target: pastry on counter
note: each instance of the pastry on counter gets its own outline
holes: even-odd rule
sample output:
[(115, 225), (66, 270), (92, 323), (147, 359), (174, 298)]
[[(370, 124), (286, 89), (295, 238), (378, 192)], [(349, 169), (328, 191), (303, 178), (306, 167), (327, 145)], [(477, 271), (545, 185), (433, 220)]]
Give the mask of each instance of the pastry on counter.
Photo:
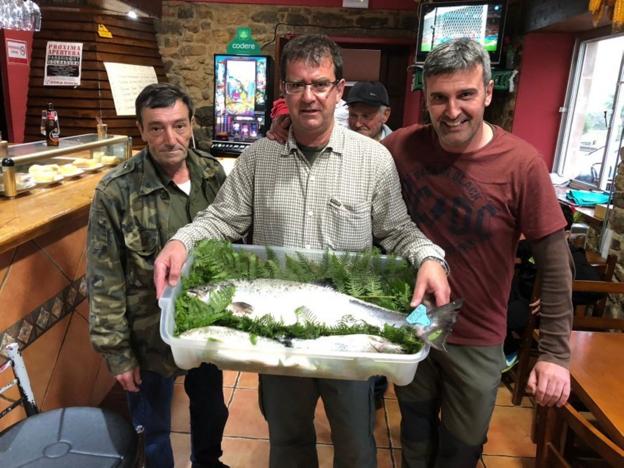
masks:
[(75, 167), (83, 169), (92, 169), (100, 165), (101, 164), (97, 161), (93, 159), (83, 158), (75, 158), (72, 163)]
[(59, 165), (55, 164), (41, 165), (35, 164), (30, 167), (28, 171), (29, 173), (37, 184), (49, 184), (61, 181), (63, 179), (63, 175), (61, 174)]
[[(36, 184), (31, 174), (24, 173), (15, 173), (16, 183), (16, 188), (18, 192), (21, 192), (33, 188)], [(3, 192), (4, 188), (3, 184), (0, 178), (0, 192)]]
[(64, 164), (60, 166), (60, 174), (64, 176), (65, 177), (70, 177), (79, 175), (83, 173), (83, 171), (71, 163), (67, 163), (69, 164)]
[(120, 160), (117, 156), (111, 155), (105, 155), (101, 157), (101, 163), (105, 165), (114, 165), (119, 164)]

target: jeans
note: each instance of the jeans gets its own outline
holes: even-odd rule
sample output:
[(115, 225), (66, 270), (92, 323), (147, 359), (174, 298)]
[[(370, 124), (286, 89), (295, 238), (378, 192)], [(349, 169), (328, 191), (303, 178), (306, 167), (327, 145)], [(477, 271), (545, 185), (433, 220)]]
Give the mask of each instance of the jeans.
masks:
[[(206, 467), (219, 466), (218, 458), (222, 455), (221, 442), (224, 428), (228, 415), (223, 396), (223, 373), (212, 364), (203, 364), (199, 367), (189, 370), (185, 378), (184, 387), (190, 401), (189, 405), (191, 425), (191, 460), (194, 467)], [(174, 467), (173, 454), (170, 440), (171, 420), (171, 406), (175, 377), (165, 377), (150, 371), (141, 371), (141, 379), (140, 392), (127, 392), (130, 413), (134, 427), (141, 424), (144, 428), (146, 468), (170, 468)]]

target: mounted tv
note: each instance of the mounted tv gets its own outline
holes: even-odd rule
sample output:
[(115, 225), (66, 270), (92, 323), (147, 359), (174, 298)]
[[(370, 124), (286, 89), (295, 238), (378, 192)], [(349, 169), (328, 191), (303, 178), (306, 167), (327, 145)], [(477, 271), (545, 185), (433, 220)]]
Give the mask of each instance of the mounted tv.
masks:
[(420, 8), (419, 25), (416, 55), (416, 63), (423, 63), (428, 53), (437, 45), (462, 37), (469, 37), (481, 43), (489, 53), (492, 65), (500, 63), (504, 30), (506, 4), (505, 0), (471, 0), (469, 1), (448, 1), (421, 3)]

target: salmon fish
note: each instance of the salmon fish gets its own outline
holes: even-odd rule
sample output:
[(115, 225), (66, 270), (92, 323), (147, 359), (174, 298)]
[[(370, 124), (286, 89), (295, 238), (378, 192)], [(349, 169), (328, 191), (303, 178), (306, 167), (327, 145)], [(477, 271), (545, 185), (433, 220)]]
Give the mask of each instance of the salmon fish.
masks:
[(361, 352), (397, 354), (403, 353), (401, 346), (379, 336), (361, 334), (324, 336), (314, 339), (273, 339), (262, 337), (252, 337), (249, 333), (225, 327), (215, 325), (186, 331), (180, 335), (181, 338), (194, 339), (213, 342), (219, 342), (235, 348), (243, 348), (248, 347), (250, 342), (263, 351), (277, 351), (282, 350), (286, 347), (295, 350), (324, 353), (329, 352)]
[[(383, 329), (386, 324), (398, 328), (406, 326), (411, 327), (416, 335), (423, 341), (438, 349), (443, 348), (445, 339), (451, 329), (461, 305), (461, 301), (456, 301), (440, 308), (428, 310), (425, 323), (408, 323), (406, 314), (387, 309), (358, 299), (325, 286), (274, 279), (257, 279), (253, 280), (230, 280), (190, 289), (187, 293), (209, 303), (211, 295), (222, 291), (226, 288), (234, 288), (234, 294), (228, 310), (235, 315), (258, 319), (267, 315), (287, 326), (307, 321), (328, 326), (349, 325), (363, 323)], [(367, 349), (391, 349), (386, 343), (374, 343), (369, 339), (358, 338), (359, 345)], [(330, 337), (345, 342), (345, 336)], [(317, 344), (309, 344), (305, 346), (317, 346), (319, 339), (302, 341), (317, 341)], [(327, 339), (327, 345), (333, 340)], [(355, 341), (350, 345), (355, 347)]]

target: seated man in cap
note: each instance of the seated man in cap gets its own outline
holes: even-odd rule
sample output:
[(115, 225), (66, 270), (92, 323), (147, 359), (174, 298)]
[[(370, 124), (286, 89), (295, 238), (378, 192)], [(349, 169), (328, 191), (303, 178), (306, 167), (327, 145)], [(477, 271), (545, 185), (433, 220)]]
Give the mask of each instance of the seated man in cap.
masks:
[(348, 106), (349, 115), (348, 122), (350, 129), (379, 141), (389, 135), (392, 131), (386, 124), (390, 114), (389, 99), (387, 91), (384, 85), (377, 81), (360, 81), (355, 84), (349, 92), (346, 102)]

